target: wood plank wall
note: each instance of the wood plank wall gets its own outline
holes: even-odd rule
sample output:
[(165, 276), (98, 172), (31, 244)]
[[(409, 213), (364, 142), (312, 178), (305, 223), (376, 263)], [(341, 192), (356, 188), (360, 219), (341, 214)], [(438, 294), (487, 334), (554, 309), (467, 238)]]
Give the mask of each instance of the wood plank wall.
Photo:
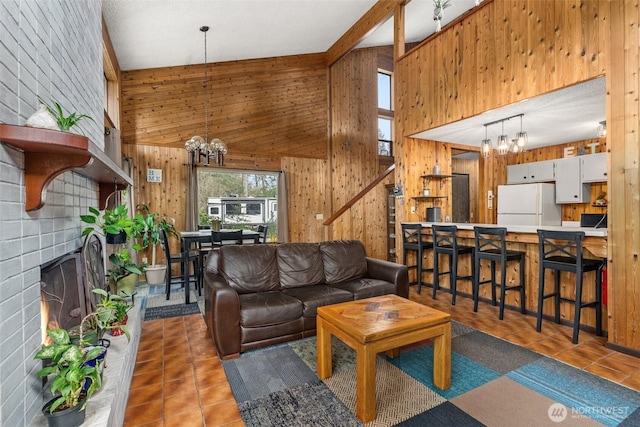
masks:
[(610, 1), (611, 10), (608, 18), (610, 34), (606, 34), (607, 62), (607, 112), (609, 160), (609, 190), (610, 194), (609, 217), (609, 326), (609, 342), (627, 348), (634, 348), (640, 353), (640, 271), (639, 265), (640, 241), (640, 152), (639, 136), (640, 132), (640, 105), (638, 93), (640, 88), (640, 41), (638, 37), (638, 30), (640, 23), (640, 12), (637, 1)]
[[(211, 122), (208, 132), (228, 142), (229, 152), (225, 159), (226, 169), (261, 170), (285, 170), (289, 185), (289, 241), (318, 241), (333, 238), (351, 238), (364, 240), (368, 255), (386, 259), (386, 193), (383, 185), (393, 182), (393, 177), (389, 178), (358, 204), (333, 227), (325, 227), (315, 214), (321, 214), (325, 219), (390, 165), (380, 162), (377, 153), (377, 68), (393, 69), (392, 47), (377, 49), (365, 49), (345, 56), (334, 67), (331, 87), (334, 103), (339, 106), (336, 114), (330, 155), (328, 116), (329, 70), (319, 66), (319, 55), (210, 64), (208, 75), (214, 83), (211, 92), (212, 105), (217, 109), (224, 102), (224, 120), (220, 121), (220, 111), (209, 111)], [(184, 229), (184, 190), (173, 194), (167, 192), (186, 187), (186, 154), (183, 148), (184, 140), (204, 131), (203, 67), (197, 66), (123, 72), (124, 152), (134, 163), (136, 201), (148, 203), (155, 210), (169, 213), (176, 218), (176, 227)], [(146, 168), (163, 168), (163, 184), (146, 183)], [(257, 117), (270, 117), (270, 119), (253, 121)], [(349, 139), (349, 148), (343, 143)], [(252, 123), (251, 130), (244, 126)], [(174, 172), (185, 170), (184, 175)]]
[[(409, 187), (420, 180), (421, 168), (412, 168), (417, 144), (409, 135), (468, 117), (518, 101), (607, 74), (607, 123), (616, 130), (607, 135), (607, 146), (610, 151), (610, 177), (608, 185), (610, 193), (609, 283), (616, 282), (615, 290), (609, 287), (610, 306), (615, 308), (609, 312), (609, 340), (612, 344), (640, 350), (640, 318), (630, 315), (637, 312), (640, 301), (637, 254), (640, 249), (640, 229), (636, 224), (640, 214), (638, 203), (640, 151), (638, 147), (638, 115), (640, 111), (638, 100), (638, 29), (639, 14), (637, 1), (619, 1), (485, 0), (476, 11), (429, 39), (397, 61), (395, 73), (396, 107), (396, 137), (401, 143), (396, 152), (396, 179)], [(506, 180), (506, 158), (480, 159), (480, 194)], [(397, 210), (399, 222), (411, 219), (409, 205)], [(486, 197), (480, 197), (480, 219), (486, 211)]]
[(323, 54), (304, 55), (207, 64), (205, 85), (205, 69), (204, 64), (122, 72), (122, 107), (123, 113), (122, 136), (124, 144), (139, 144), (183, 148), (185, 141), (195, 135), (205, 136), (205, 101), (208, 117), (209, 140), (215, 137), (225, 140), (231, 154), (272, 158), (286, 156), (314, 158), (327, 158), (327, 71)]
[[(331, 177), (330, 200), (330, 210), (332, 214), (350, 200), (388, 167), (380, 163), (377, 151), (378, 119), (377, 98), (377, 74), (378, 68), (388, 69), (394, 51), (391, 47), (354, 50), (330, 67), (331, 136), (330, 159)], [(385, 185), (393, 182), (390, 176), (330, 226), (328, 237), (332, 239), (357, 239), (363, 242), (369, 256), (386, 259), (386, 218), (387, 192)]]

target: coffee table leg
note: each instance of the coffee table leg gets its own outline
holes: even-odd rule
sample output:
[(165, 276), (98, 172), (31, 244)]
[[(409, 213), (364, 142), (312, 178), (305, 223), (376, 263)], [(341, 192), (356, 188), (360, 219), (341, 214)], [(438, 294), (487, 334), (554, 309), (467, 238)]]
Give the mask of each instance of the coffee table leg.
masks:
[(319, 317), (317, 317), (316, 324), (317, 346), (317, 365), (318, 377), (321, 379), (325, 379), (332, 376), (332, 357), (331, 334), (325, 329), (323, 320)]
[(356, 349), (357, 356), (356, 367), (357, 371), (356, 384), (356, 414), (360, 420), (364, 423), (374, 420), (376, 416), (376, 352), (371, 350), (369, 346), (363, 345)]
[(443, 334), (438, 336), (434, 337), (434, 364), (433, 381), (435, 386), (441, 389), (448, 389), (451, 384), (451, 324), (449, 323), (443, 325)]

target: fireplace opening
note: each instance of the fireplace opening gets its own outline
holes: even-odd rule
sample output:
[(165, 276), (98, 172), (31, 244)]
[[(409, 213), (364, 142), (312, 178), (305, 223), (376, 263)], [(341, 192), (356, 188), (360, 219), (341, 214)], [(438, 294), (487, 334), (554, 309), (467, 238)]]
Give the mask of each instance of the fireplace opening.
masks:
[(67, 330), (80, 325), (83, 318), (94, 310), (101, 297), (91, 291), (98, 287), (106, 290), (106, 279), (104, 266), (103, 245), (100, 237), (96, 234), (90, 234), (85, 240), (83, 247), (79, 250), (61, 257), (41, 266), (41, 310), (43, 343), (48, 343), (49, 339), (46, 333), (47, 329), (61, 328)]

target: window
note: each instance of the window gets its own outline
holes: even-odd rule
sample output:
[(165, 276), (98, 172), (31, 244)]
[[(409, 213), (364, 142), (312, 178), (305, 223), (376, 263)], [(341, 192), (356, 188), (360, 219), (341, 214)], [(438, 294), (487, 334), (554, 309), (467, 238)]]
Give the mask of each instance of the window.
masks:
[(214, 218), (221, 220), (224, 228), (255, 228), (259, 225), (268, 224), (269, 237), (277, 236), (277, 173), (256, 172), (223, 171), (206, 168), (198, 168), (198, 184), (199, 196), (198, 200), (199, 212), (199, 226), (208, 228)]
[(385, 71), (378, 71), (378, 154), (381, 156), (393, 156), (392, 138), (393, 132), (393, 116), (394, 116), (392, 100), (392, 74)]

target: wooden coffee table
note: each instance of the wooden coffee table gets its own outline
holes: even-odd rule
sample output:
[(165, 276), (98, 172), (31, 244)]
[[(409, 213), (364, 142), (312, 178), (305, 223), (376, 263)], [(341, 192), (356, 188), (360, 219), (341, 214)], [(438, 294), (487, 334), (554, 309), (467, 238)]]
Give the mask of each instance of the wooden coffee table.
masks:
[(376, 416), (375, 402), (376, 378), (376, 354), (385, 351), (389, 357), (396, 357), (399, 353), (399, 347), (431, 338), (434, 342), (434, 362), (433, 383), (440, 389), (450, 388), (451, 376), (451, 332), (450, 315), (393, 294), (377, 297), (320, 307), (317, 310), (317, 366), (319, 379), (326, 379), (332, 375), (332, 359), (331, 336), (335, 336), (356, 351), (356, 415), (364, 423), (374, 420)]

